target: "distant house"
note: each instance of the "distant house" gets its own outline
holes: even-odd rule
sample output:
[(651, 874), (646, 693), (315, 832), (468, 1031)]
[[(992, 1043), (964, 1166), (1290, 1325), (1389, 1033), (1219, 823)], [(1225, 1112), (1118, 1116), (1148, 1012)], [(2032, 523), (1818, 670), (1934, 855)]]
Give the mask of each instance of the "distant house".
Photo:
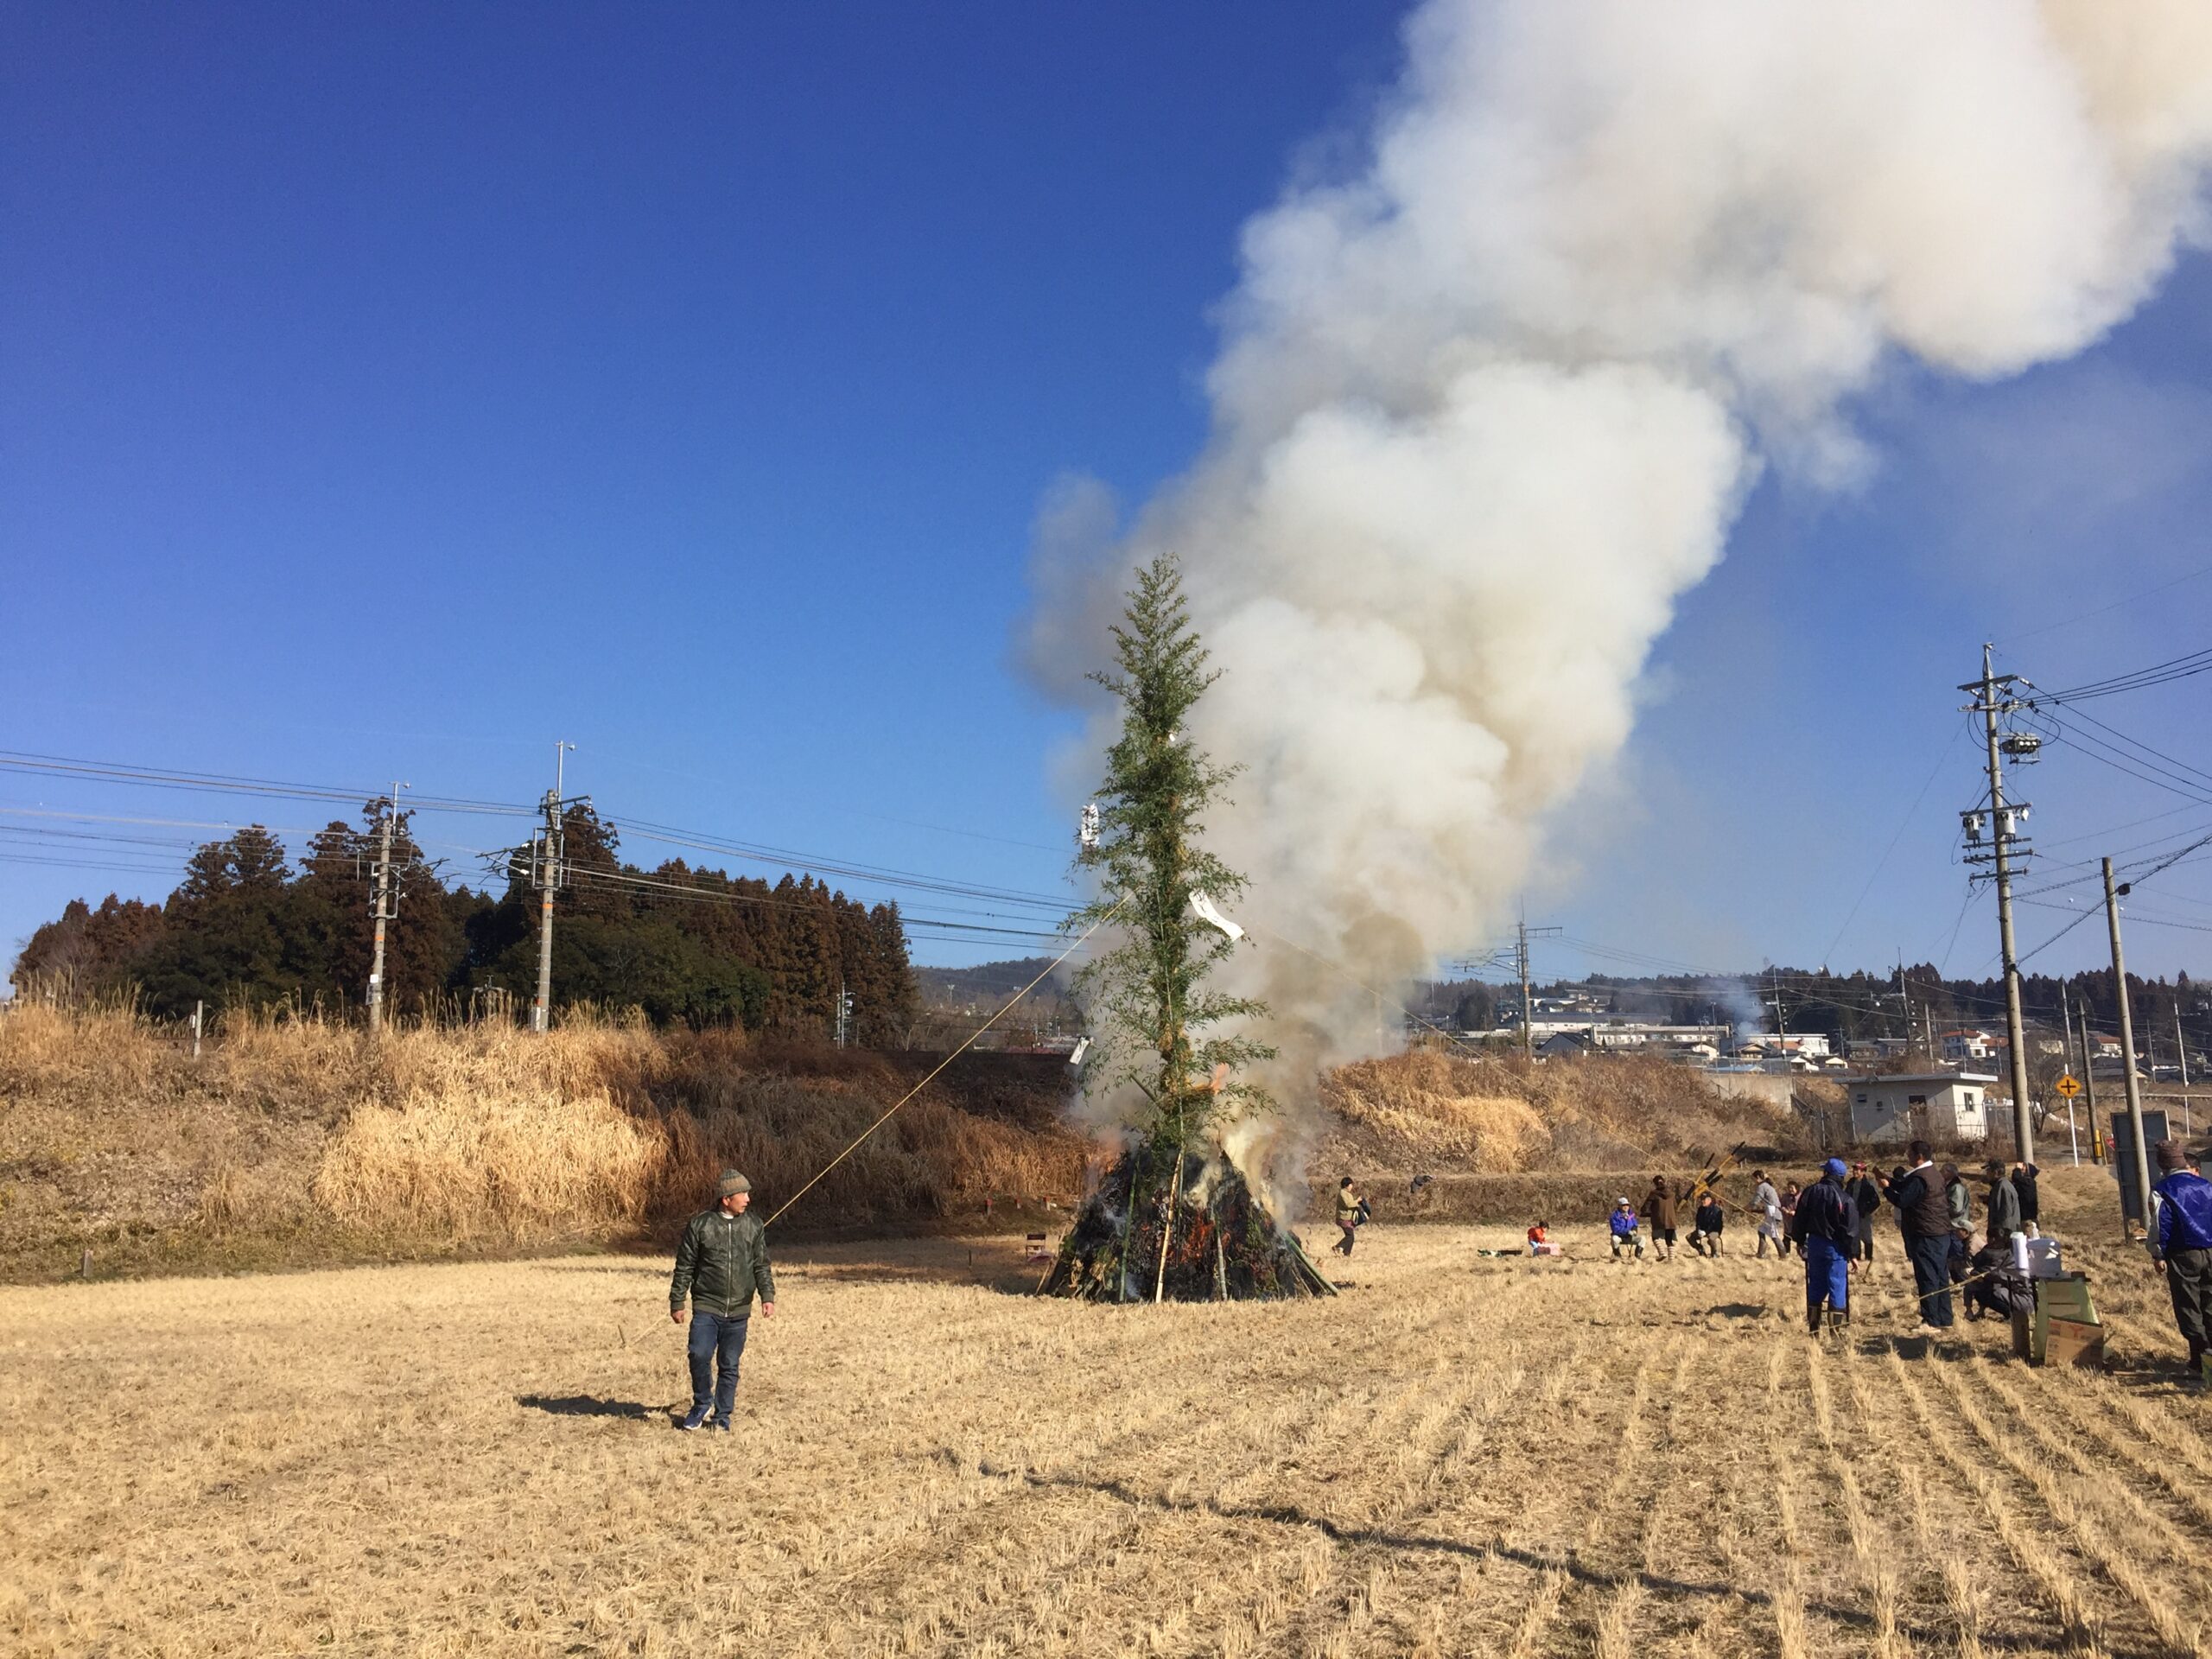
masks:
[(1535, 1044), (1534, 1052), (1540, 1057), (1570, 1058), (1580, 1057), (1590, 1052), (1590, 1039), (1586, 1031), (1561, 1031), (1553, 1034)]
[(1859, 1143), (1902, 1142), (1919, 1137), (1935, 1141), (1982, 1141), (1988, 1135), (1987, 1090), (1998, 1080), (1993, 1073), (1941, 1071), (1850, 1077), (1840, 1079), (1848, 1095), (1852, 1139)]
[(2003, 1041), (1989, 1032), (1970, 1027), (1947, 1031), (1941, 1035), (1942, 1058), (1954, 1062), (1986, 1061), (1993, 1058), (1998, 1049), (2004, 1046)]

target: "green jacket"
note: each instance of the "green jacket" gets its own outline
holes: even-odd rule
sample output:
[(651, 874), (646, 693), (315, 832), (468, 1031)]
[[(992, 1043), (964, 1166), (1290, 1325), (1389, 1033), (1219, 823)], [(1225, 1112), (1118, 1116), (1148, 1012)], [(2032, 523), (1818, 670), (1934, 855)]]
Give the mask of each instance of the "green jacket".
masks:
[(775, 1286), (766, 1248), (764, 1223), (749, 1211), (734, 1217), (717, 1207), (696, 1215), (687, 1225), (677, 1250), (671, 1288), (671, 1309), (681, 1312), (688, 1296), (695, 1311), (728, 1317), (747, 1318), (756, 1289), (764, 1303), (775, 1300)]

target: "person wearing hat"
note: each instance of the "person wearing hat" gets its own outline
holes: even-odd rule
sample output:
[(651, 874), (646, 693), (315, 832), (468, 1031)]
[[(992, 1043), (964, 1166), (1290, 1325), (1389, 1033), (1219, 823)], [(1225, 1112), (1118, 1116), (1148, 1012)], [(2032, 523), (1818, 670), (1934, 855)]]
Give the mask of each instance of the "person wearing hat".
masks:
[(2177, 1326), (2188, 1347), (2190, 1369), (2199, 1379), (2207, 1380), (2208, 1324), (2212, 1322), (2212, 1184), (2193, 1167), (2182, 1144), (2170, 1139), (2158, 1143), (2154, 1153), (2162, 1177), (2153, 1190), (2158, 1201), (2152, 1258), (2164, 1267)]
[(1840, 1159), (1830, 1158), (1824, 1164), (1822, 1178), (1801, 1193), (1789, 1224), (1805, 1267), (1808, 1330), (1816, 1336), (1821, 1329), (1823, 1307), (1830, 1311), (1834, 1325), (1848, 1323), (1848, 1272), (1859, 1231), (1859, 1218), (1855, 1205), (1845, 1189), (1846, 1166)]
[(1616, 1260), (1620, 1259), (1624, 1250), (1632, 1250), (1634, 1259), (1641, 1260), (1645, 1254), (1645, 1246), (1639, 1230), (1639, 1217), (1630, 1199), (1624, 1195), (1619, 1198), (1609, 1217), (1611, 1254)]
[(1993, 1159), (1984, 1163), (1984, 1173), (1990, 1179), (1987, 1198), (1986, 1243), (2009, 1251), (2012, 1236), (2023, 1231), (2022, 1204), (2004, 1161)]
[(692, 1391), (691, 1408), (678, 1427), (696, 1431), (711, 1419), (714, 1429), (728, 1433), (753, 1297), (758, 1291), (763, 1315), (774, 1317), (775, 1287), (760, 1219), (747, 1213), (751, 1192), (749, 1179), (736, 1170), (724, 1169), (718, 1182), (718, 1205), (694, 1217), (687, 1225), (677, 1253), (670, 1296), (671, 1321), (683, 1321), (687, 1298), (691, 1305), (688, 1355)]

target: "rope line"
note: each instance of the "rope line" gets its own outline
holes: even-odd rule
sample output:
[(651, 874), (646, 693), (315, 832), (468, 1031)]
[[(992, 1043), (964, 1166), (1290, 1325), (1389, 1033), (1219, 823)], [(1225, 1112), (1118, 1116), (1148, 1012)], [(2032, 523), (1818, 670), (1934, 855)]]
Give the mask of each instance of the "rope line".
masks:
[(912, 1089), (891, 1106), (767, 1218), (762, 1227), (770, 1226), (921, 1091), (1094, 935), (1116, 915), (1128, 902), (1126, 896), (1069, 945), (1065, 950), (972, 1033)]

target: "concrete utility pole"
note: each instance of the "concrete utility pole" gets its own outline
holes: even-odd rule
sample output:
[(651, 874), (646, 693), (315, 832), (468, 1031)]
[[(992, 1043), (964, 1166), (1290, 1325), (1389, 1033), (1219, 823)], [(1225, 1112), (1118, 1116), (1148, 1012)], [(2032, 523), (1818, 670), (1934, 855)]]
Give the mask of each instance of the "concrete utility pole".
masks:
[(1529, 942), (1531, 937), (1557, 936), (1561, 931), (1559, 927), (1541, 927), (1532, 929), (1527, 925), (1524, 915), (1517, 925), (1516, 962), (1521, 991), (1524, 1058), (1533, 1059), (1533, 1006)]
[(372, 963), (367, 988), (368, 1023), (372, 1036), (381, 1033), (385, 1001), (385, 967), (387, 924), (396, 918), (398, 893), (391, 873), (392, 842), (397, 812), (397, 791), (410, 785), (397, 781), (380, 813), (379, 842), (372, 909), (373, 922)]
[(542, 1033), (550, 1029), (554, 894), (565, 880), (563, 809), (564, 756), (575, 747), (572, 742), (556, 742), (556, 784), (542, 802), (545, 822), (539, 856), (533, 861), (533, 882), (541, 893), (541, 930), (537, 990), (532, 1005), (531, 1030)]
[(2117, 990), (2126, 1103), (2134, 1158), (2139, 1213), (2147, 1229), (2152, 1215), (2152, 1183), (2143, 1119), (2139, 1084), (2136, 1071), (2131, 1006), (2126, 983), (2117, 899), (2130, 891), (2126, 883), (2115, 887), (2111, 858), (2101, 861), (2114, 979)]
[(2091, 1162), (2101, 1165), (2105, 1159), (2105, 1147), (2097, 1106), (2094, 1078), (2091, 1010), (2086, 1002), (2081, 1034), (2082, 1077), (2084, 1092), (2083, 1096), (2091, 1129)]
[(2189, 1094), (2190, 1080), (2185, 1041), (2178, 1001), (2177, 1000), (2174, 1009), (2177, 1065), (2184, 1120), (2184, 1136), (2194, 1136)]
[(1993, 673), (1993, 646), (1985, 644), (1982, 677), (1958, 688), (1976, 694), (1969, 710), (1982, 714), (1986, 733), (1991, 852), (1979, 853), (1979, 813), (1971, 810), (1962, 816), (1967, 829), (1969, 861), (1993, 863), (1998, 900), (2017, 1156), (2023, 1162), (2033, 1161), (2033, 1134), (2028, 1095), (2027, 1063), (2012, 904), (2011, 845), (2020, 839), (2017, 826), (2027, 817), (2028, 804), (2007, 805), (2004, 793), (1999, 717), (2021, 706), (2010, 694), (2018, 677)]

